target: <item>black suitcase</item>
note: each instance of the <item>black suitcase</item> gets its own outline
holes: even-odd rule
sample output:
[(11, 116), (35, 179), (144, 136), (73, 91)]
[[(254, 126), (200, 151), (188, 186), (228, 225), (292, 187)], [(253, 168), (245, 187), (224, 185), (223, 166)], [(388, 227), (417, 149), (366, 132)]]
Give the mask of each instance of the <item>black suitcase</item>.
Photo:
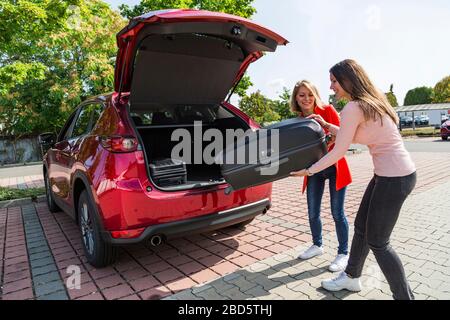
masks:
[[(327, 138), (322, 128), (315, 120), (299, 118), (294, 118), (263, 128), (267, 131), (258, 130), (246, 136), (238, 138), (236, 142), (227, 146), (219, 157), (221, 164), (221, 172), (226, 182), (230, 184), (233, 190), (238, 190), (279, 180), (289, 176), (291, 172), (297, 171), (308, 168), (327, 153)], [(245, 163), (237, 163), (237, 155), (245, 153)], [(255, 153), (255, 143), (258, 147), (256, 161), (254, 154), (252, 162), (251, 155)], [(274, 147), (277, 140), (279, 148)], [(278, 139), (274, 130), (278, 130)], [(233, 163), (229, 163), (234, 154)], [(251, 149), (249, 144), (253, 144)]]
[(177, 185), (185, 184), (187, 180), (187, 175), (186, 164), (182, 161), (174, 159), (160, 159), (152, 162), (149, 166), (151, 175), (153, 180), (158, 186), (165, 187)]

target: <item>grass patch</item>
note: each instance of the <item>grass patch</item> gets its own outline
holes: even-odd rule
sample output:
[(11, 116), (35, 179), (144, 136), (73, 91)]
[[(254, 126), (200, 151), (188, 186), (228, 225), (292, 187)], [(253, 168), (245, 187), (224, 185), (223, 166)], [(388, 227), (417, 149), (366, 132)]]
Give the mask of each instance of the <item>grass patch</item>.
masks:
[(411, 128), (403, 128), (401, 132), (402, 137), (418, 136), (431, 137), (440, 137), (440, 129), (437, 129), (433, 127), (423, 127), (421, 128), (417, 128), (414, 130)]
[(11, 200), (26, 198), (32, 198), (34, 201), (38, 196), (42, 195), (45, 195), (45, 188), (42, 187), (40, 188), (19, 189), (11, 188), (0, 187), (0, 201)]

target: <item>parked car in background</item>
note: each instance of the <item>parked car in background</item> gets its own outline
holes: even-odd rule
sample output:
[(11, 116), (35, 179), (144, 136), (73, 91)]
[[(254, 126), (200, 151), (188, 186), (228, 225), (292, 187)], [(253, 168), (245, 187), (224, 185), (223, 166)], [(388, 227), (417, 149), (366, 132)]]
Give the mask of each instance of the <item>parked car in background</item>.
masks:
[[(221, 173), (219, 164), (174, 161), (170, 154), (177, 143), (171, 139), (173, 132), (181, 127), (193, 135), (202, 121), (200, 131), (212, 128), (224, 133), (229, 129), (257, 130), (260, 126), (243, 112), (226, 101), (226, 97), (238, 83), (250, 64), (262, 57), (264, 52), (274, 52), (278, 46), (288, 44), (283, 37), (249, 20), (227, 14), (199, 10), (177, 10), (153, 11), (134, 19), (116, 36), (119, 49), (115, 68), (115, 89), (113, 93), (92, 98), (82, 103), (69, 118), (58, 136), (41, 136), (41, 143), (51, 145), (43, 160), (43, 170), (48, 206), (52, 213), (61, 209), (77, 220), (87, 261), (95, 267), (105, 267), (115, 260), (117, 245), (145, 243), (155, 246), (168, 239), (235, 225), (243, 225), (271, 208), (272, 183), (231, 192)], [(207, 145), (200, 142), (200, 153)]]
[(407, 127), (412, 126), (413, 120), (413, 118), (409, 116), (403, 116), (401, 117), (400, 118), (400, 122), (401, 126)]
[(450, 135), (450, 120), (448, 120), (442, 124), (441, 127), (441, 136), (442, 140), (447, 140)]
[(429, 119), (428, 115), (419, 115), (421, 116), (416, 116), (414, 120), (415, 124), (415, 125), (422, 126), (429, 125)]

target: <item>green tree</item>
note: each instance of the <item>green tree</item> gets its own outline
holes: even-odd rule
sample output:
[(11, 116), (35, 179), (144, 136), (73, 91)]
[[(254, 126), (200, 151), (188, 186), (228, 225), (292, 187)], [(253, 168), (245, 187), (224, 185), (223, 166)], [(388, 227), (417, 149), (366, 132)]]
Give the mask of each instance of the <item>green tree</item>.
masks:
[(249, 76), (245, 74), (236, 88), (234, 93), (238, 95), (238, 96), (242, 98), (245, 96), (248, 89), (249, 88), (253, 85)]
[(393, 91), (393, 84), (391, 84), (389, 92), (386, 93), (386, 96), (388, 100), (392, 107), (394, 107), (394, 108), (399, 106), (397, 98)]
[(335, 95), (334, 94), (329, 96), (329, 103), (333, 105), (335, 109), (339, 112), (342, 111), (342, 110), (348, 102), (347, 100), (343, 98), (338, 100), (337, 100)]
[(15, 62), (21, 58), (27, 57), (32, 53), (40, 50), (39, 45), (42, 35), (47, 35), (63, 27), (70, 14), (68, 10), (71, 6), (77, 6), (80, 1), (76, 0), (61, 1), (57, 0), (0, 0), (0, 53), (0, 62), (2, 65)]
[(0, 66), (0, 123), (4, 124), (2, 134), (18, 136), (46, 131), (57, 132), (71, 111), (83, 100), (89, 96), (112, 90), (114, 75), (114, 60), (117, 50), (115, 42), (115, 35), (126, 23), (120, 15), (111, 10), (109, 6), (100, 0), (89, 0), (66, 1), (50, 0), (10, 1), (0, 0), (1, 39)]
[(450, 101), (450, 76), (447, 76), (437, 83), (434, 88), (433, 97), (433, 103), (449, 103)]
[(404, 106), (414, 105), (427, 104), (431, 103), (432, 101), (433, 90), (432, 88), (423, 86), (424, 87), (419, 87), (409, 90), (406, 95), (404, 101)]
[(283, 90), (279, 97), (279, 99), (273, 101), (273, 107), (275, 112), (279, 114), (280, 118), (280, 120), (283, 120), (291, 118), (298, 116), (292, 112), (290, 107), (291, 93), (289, 89), (283, 86)]
[(251, 6), (253, 0), (142, 0), (138, 5), (131, 7), (125, 4), (119, 6), (120, 11), (123, 16), (129, 19), (143, 14), (152, 11), (166, 9), (183, 8), (200, 9), (227, 13), (240, 16), (245, 18), (249, 18), (256, 12), (255, 8)]
[(279, 114), (274, 110), (274, 102), (266, 97), (258, 91), (248, 96), (242, 98), (239, 105), (241, 110), (247, 114), (253, 119), (257, 122), (263, 125), (270, 122), (279, 121), (281, 118)]
[[(247, 18), (249, 18), (256, 13), (256, 9), (251, 6), (254, 0), (142, 0), (139, 4), (132, 7), (125, 4), (119, 6), (120, 11), (123, 16), (129, 19), (151, 11), (167, 9), (183, 8), (200, 9), (231, 14)], [(248, 89), (252, 84), (250, 77), (246, 74), (240, 82), (235, 91), (238, 96), (243, 97), (245, 96)]]

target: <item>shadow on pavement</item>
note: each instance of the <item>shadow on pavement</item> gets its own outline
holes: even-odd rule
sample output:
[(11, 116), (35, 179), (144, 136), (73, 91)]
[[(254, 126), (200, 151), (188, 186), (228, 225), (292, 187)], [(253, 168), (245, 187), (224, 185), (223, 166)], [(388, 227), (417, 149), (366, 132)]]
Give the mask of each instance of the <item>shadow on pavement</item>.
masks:
[[(306, 269), (297, 273), (281, 276), (277, 276), (278, 273), (283, 273), (286, 268), (296, 268), (304, 261), (296, 259), (280, 263), (276, 265), (257, 271), (251, 271), (243, 269), (207, 284), (209, 286), (215, 287), (217, 292), (232, 299), (264, 298), (266, 296), (271, 300), (272, 290), (286, 285), (289, 289), (297, 293), (292, 297), (289, 292), (281, 298), (288, 300), (293, 300), (303, 295), (311, 300), (318, 299), (316, 292), (326, 296), (320, 300), (331, 300), (342, 299), (351, 294), (353, 292), (344, 291), (337, 293), (331, 293), (319, 287), (311, 289), (312, 285), (307, 280), (327, 273), (332, 277), (327, 267), (323, 267), (312, 269)], [(239, 287), (239, 292), (230, 287), (232, 285)], [(227, 291), (234, 291), (237, 295), (230, 294), (228, 296)], [(293, 283), (301, 281), (301, 283), (293, 285)], [(300, 288), (305, 285), (305, 289)], [(256, 283), (256, 286), (252, 285)]]

